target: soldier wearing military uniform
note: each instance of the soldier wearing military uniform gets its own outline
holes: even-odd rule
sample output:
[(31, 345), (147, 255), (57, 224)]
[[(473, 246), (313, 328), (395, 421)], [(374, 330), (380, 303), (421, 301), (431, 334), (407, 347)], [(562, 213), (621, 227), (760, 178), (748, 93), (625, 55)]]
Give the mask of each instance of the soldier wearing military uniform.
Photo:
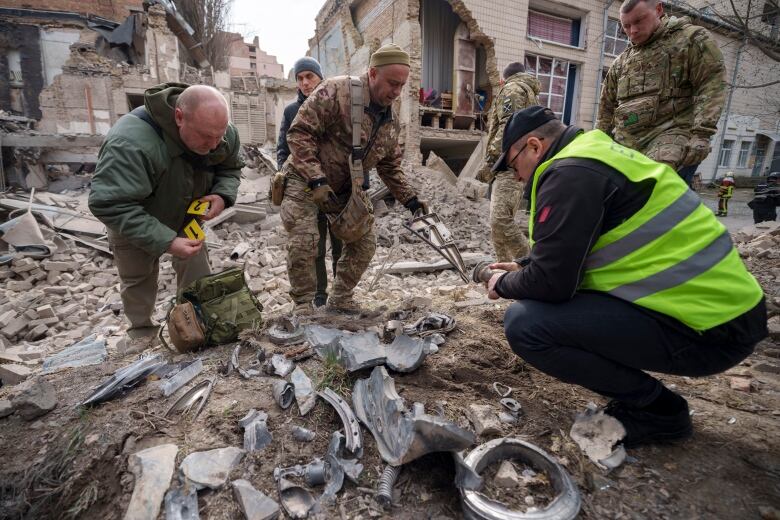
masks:
[(480, 175), (480, 180), (491, 183), (490, 226), (497, 261), (507, 262), (525, 255), (529, 251), (528, 241), (514, 221), (522, 199), (523, 183), (515, 180), (512, 172), (508, 171), (490, 172), (489, 165), (494, 164), (501, 153), (504, 128), (513, 113), (526, 107), (539, 104), (537, 96), (540, 90), (540, 84), (534, 76), (526, 73), (523, 64), (515, 62), (508, 65), (503, 72), (504, 82), (494, 100), (490, 114), (490, 122), (485, 161), (488, 166)]
[(618, 143), (636, 150), (657, 161), (670, 164), (689, 185), (698, 165), (710, 153), (710, 138), (715, 132), (725, 101), (724, 67), (722, 54), (707, 30), (692, 24), (687, 17), (680, 18), (664, 16), (662, 4), (657, 0), (627, 0), (621, 7), (621, 25), (632, 42), (610, 67), (601, 94), (597, 128), (614, 137)]
[[(399, 47), (391, 44), (382, 47), (371, 56), (369, 71), (358, 79), (345, 76), (325, 79), (302, 105), (286, 137), (292, 154), (284, 169), (287, 180), (281, 210), (282, 223), (289, 234), (287, 264), (291, 296), (298, 312), (308, 312), (316, 290), (315, 260), (318, 240), (317, 217), (318, 209), (327, 215), (333, 233), (344, 242), (343, 253), (338, 262), (333, 290), (328, 306), (337, 310), (356, 311), (358, 307), (353, 298), (353, 291), (374, 255), (376, 243), (371, 202), (362, 189), (363, 173), (375, 168), (393, 196), (413, 213), (423, 207), (401, 169), (402, 152), (399, 142), (400, 126), (391, 104), (399, 97), (409, 73), (409, 55)], [(360, 126), (360, 139), (353, 140), (354, 126)], [(362, 102), (357, 106), (352, 102), (360, 97)], [(358, 172), (356, 167), (362, 160), (362, 171)]]

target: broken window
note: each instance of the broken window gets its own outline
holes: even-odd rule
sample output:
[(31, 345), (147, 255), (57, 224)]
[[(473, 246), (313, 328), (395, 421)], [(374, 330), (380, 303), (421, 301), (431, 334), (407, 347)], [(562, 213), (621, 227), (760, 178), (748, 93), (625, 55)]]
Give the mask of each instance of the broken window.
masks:
[(11, 50), (7, 52), (7, 57), (10, 85), (16, 87), (20, 87), (23, 85), (23, 81), (21, 63), (21, 56), (19, 50)]
[(541, 86), (539, 96), (539, 101), (541, 105), (549, 107), (563, 122), (568, 124), (570, 120), (574, 80), (576, 72), (576, 65), (560, 59), (532, 55), (528, 54), (525, 59), (525, 65), (528, 73), (535, 75), (539, 81)]
[(734, 140), (727, 139), (723, 141), (723, 142), (720, 150), (718, 164), (719, 167), (726, 167), (730, 166), (733, 147), (734, 145)]
[(249, 94), (234, 94), (231, 103), (231, 119), (239, 133), (239, 137), (242, 143), (255, 143), (263, 144), (266, 139), (266, 104), (265, 95)]
[(738, 156), (737, 167), (742, 168), (747, 167), (748, 163), (748, 159), (750, 154), (750, 150), (752, 145), (752, 141), (742, 141), (740, 144), (740, 148)]
[(608, 21), (604, 39), (604, 53), (611, 56), (616, 56), (622, 53), (624, 49), (628, 46), (629, 40), (623, 30), (619, 21), (615, 19), (609, 19)]
[(528, 36), (542, 40), (579, 47), (580, 45), (580, 19), (557, 16), (537, 11), (528, 10)]

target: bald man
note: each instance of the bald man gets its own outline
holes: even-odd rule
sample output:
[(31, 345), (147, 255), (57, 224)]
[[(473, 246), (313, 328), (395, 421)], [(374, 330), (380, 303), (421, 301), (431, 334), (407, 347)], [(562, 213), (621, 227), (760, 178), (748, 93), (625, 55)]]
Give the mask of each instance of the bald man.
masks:
[(223, 96), (214, 88), (202, 85), (190, 86), (179, 83), (166, 83), (145, 91), (144, 105), (123, 116), (109, 132), (100, 150), (89, 198), (89, 207), (93, 214), (105, 224), (121, 283), (121, 295), (129, 326), (119, 350), (130, 353), (142, 351), (153, 346), (159, 328), (152, 318), (157, 298), (159, 259), (164, 253), (171, 253), (178, 287), (185, 287), (193, 281), (211, 273), (207, 253), (203, 241), (186, 238), (182, 230), (192, 217), (187, 215), (187, 207), (196, 199), (209, 202), (209, 210), (201, 219), (210, 221), (235, 202), (243, 163), (239, 156), (240, 145), (237, 130), (229, 121), (228, 106)]

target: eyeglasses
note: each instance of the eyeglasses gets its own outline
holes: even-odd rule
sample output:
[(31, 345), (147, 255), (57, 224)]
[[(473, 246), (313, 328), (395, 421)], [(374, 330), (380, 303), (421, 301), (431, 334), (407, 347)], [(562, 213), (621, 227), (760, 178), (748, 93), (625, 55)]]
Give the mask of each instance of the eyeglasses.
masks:
[[(517, 158), (524, 150), (527, 147), (528, 143), (526, 140), (526, 142), (521, 148), (512, 158), (512, 159), (507, 162), (507, 166), (513, 169), (512, 165)], [(545, 140), (541, 137), (536, 138), (541, 141)]]

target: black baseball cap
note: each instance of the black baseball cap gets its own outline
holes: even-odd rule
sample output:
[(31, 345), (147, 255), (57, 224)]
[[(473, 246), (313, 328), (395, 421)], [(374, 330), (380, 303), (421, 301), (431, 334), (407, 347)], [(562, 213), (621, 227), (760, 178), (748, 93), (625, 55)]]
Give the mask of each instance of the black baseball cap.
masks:
[(520, 138), (551, 120), (557, 119), (554, 113), (548, 108), (536, 105), (534, 105), (515, 112), (507, 122), (504, 129), (502, 145), (502, 153), (491, 169), (492, 172), (506, 171), (508, 169), (507, 160), (507, 155), (512, 144), (518, 141)]

